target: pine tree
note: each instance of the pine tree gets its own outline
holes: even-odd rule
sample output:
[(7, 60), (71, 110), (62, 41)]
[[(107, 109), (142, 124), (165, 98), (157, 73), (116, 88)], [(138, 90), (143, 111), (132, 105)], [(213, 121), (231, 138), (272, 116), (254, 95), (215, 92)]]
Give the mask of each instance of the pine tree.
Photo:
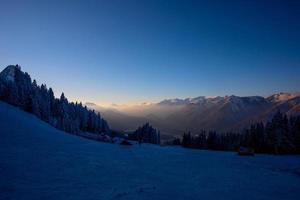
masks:
[(189, 131), (188, 133), (184, 133), (183, 135), (182, 142), (181, 142), (183, 147), (191, 147), (192, 137), (191, 139), (191, 134)]
[(33, 114), (40, 118), (41, 118), (41, 113), (39, 103), (39, 97), (37, 93), (37, 91), (34, 91), (33, 95), (31, 99), (31, 109)]

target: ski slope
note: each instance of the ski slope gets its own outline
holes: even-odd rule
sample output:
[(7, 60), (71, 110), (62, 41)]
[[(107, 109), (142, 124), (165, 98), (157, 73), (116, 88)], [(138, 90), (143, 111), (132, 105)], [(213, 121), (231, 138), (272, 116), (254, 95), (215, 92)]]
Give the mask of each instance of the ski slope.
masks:
[(194, 200), (198, 199), (247, 200), (260, 199), (285, 200), (300, 199), (300, 156), (285, 156), (257, 155), (253, 157), (239, 157), (235, 153), (193, 150), (176, 147), (163, 147), (152, 145), (144, 145), (123, 146), (96, 142), (65, 133), (57, 130), (33, 116), (7, 104), (0, 102), (0, 199), (53, 199), (57, 200), (64, 199), (96, 199), (100, 200), (111, 199), (129, 199), (156, 200), (179, 199)]

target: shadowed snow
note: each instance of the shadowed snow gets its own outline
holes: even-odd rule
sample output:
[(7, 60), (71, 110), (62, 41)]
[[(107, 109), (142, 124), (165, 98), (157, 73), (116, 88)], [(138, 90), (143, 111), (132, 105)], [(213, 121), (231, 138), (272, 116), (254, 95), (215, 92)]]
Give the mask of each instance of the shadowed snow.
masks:
[(300, 156), (283, 156), (259, 155), (252, 157), (238, 157), (236, 153), (205, 151), (185, 149), (177, 147), (163, 147), (152, 145), (143, 145), (124, 146), (96, 142), (65, 133), (57, 130), (33, 116), (16, 108), (0, 102), (0, 199), (127, 199), (209, 199), (228, 199), (235, 200), (258, 199), (287, 200), (298, 199), (300, 194)]

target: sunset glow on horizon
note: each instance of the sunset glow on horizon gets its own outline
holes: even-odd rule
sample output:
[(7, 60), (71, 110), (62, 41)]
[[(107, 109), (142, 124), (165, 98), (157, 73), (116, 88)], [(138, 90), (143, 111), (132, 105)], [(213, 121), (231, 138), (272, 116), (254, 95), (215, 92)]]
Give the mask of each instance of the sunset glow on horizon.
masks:
[[(204, 96), (218, 96), (233, 95), (246, 96), (255, 95), (266, 96), (280, 92), (296, 92), (300, 90), (300, 47), (299, 5), (296, 0), (286, 3), (282, 1), (218, 1), (218, 3), (207, 1), (121, 1), (117, 0), (87, 1), (33, 1), (3, 0), (0, 9), (0, 41), (1, 45), (0, 56), (0, 70), (11, 64), (18, 64), (40, 84), (44, 83), (53, 88), (56, 96), (64, 92), (71, 101), (91, 102), (107, 107), (113, 104), (128, 105), (159, 102), (164, 99)], [(24, 48), (28, 52), (24, 55)]]

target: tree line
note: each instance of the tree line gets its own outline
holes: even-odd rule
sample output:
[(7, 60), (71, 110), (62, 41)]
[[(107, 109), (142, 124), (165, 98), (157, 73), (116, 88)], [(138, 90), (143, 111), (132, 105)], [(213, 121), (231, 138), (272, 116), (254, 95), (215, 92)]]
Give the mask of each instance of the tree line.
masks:
[(215, 131), (208, 131), (203, 130), (198, 134), (193, 135), (189, 132), (183, 134), (182, 138), (177, 138), (171, 143), (174, 145), (181, 145), (184, 147), (189, 148), (204, 149), (215, 150), (236, 151), (240, 147), (245, 147), (253, 149), (257, 153), (289, 154), (300, 154), (300, 116), (294, 116), (288, 117), (284, 114), (278, 111), (269, 122), (265, 123), (265, 124), (261, 122), (253, 124), (248, 128), (240, 132), (236, 133), (232, 132), (222, 133), (218, 133)]
[(128, 134), (128, 139), (132, 140), (139, 141), (139, 143), (145, 142), (144, 143), (160, 144), (160, 131), (155, 129), (148, 123), (147, 123), (142, 126), (138, 127), (137, 130), (130, 134)]
[(109, 132), (109, 127), (106, 121), (101, 117), (100, 113), (93, 110), (89, 110), (86, 106), (83, 106), (81, 102), (77, 103), (69, 102), (63, 92), (59, 98), (55, 98), (52, 88), (48, 88), (44, 83), (40, 87), (34, 79), (32, 82), (30, 75), (27, 73), (22, 72), (20, 67), (17, 65), (15, 66), (10, 66), (5, 70), (12, 70), (14, 71), (12, 80), (7, 80), (5, 76), (0, 78), (0, 100), (4, 101), (10, 104), (18, 107), (28, 112), (33, 114), (42, 120), (61, 130), (71, 133), (88, 132), (96, 133)]

